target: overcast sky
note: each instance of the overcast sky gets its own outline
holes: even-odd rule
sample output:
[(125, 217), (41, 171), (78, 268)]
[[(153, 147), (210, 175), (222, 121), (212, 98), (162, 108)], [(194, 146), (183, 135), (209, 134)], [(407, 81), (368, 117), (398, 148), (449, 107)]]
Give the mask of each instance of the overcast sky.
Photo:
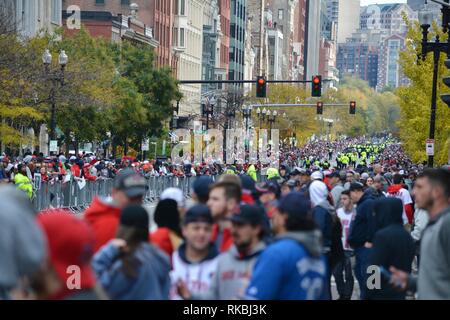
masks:
[(393, 3), (405, 3), (408, 1), (404, 0), (361, 0), (361, 6), (365, 6), (371, 4), (376, 4)]

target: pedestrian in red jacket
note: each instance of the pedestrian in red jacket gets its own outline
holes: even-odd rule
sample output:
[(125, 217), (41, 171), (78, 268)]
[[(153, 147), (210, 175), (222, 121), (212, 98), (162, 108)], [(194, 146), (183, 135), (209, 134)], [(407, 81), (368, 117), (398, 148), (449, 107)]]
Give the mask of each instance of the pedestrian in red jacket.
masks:
[(113, 188), (111, 198), (104, 199), (96, 197), (89, 208), (84, 212), (84, 219), (90, 224), (94, 231), (95, 237), (95, 243), (94, 250), (97, 251), (102, 246), (115, 237), (119, 223), (121, 210), (128, 204), (141, 204), (146, 191), (147, 184), (145, 178), (135, 172), (131, 169), (127, 168), (119, 172), (115, 179)]

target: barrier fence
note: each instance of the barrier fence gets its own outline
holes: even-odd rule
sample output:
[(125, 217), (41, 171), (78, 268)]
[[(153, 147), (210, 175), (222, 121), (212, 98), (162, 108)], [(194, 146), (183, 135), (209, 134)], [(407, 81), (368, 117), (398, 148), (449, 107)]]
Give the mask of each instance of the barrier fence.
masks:
[[(66, 182), (62, 181), (54, 181), (46, 182), (42, 181), (38, 178), (33, 180), (33, 189), (34, 189), (32, 201), (34, 208), (38, 211), (53, 208), (57, 208), (68, 209), (76, 213), (83, 212), (91, 203), (95, 196), (104, 197), (111, 196), (113, 185), (113, 179), (104, 179), (100, 178), (95, 181), (71, 180)], [(164, 190), (170, 187), (175, 187), (181, 189), (186, 198), (191, 197), (192, 183), (195, 181), (196, 177), (157, 176), (147, 178), (147, 191), (144, 199), (144, 203), (151, 203), (157, 201)]]
[[(105, 178), (100, 178), (95, 181), (87, 181), (73, 178), (68, 181), (53, 180), (48, 182), (41, 181), (40, 175), (36, 174), (33, 183), (33, 194), (32, 201), (34, 208), (38, 211), (57, 208), (66, 209), (76, 213), (81, 213), (88, 207), (96, 196), (103, 197), (107, 197), (111, 196), (113, 185), (113, 179)], [(147, 191), (144, 200), (144, 204), (151, 203), (157, 201), (164, 190), (170, 187), (175, 187), (181, 189), (186, 198), (191, 198), (192, 184), (197, 177), (195, 176), (188, 177), (168, 176), (153, 176), (147, 178)], [(265, 181), (267, 177), (258, 175), (258, 181)], [(217, 176), (210, 176), (215, 181)]]

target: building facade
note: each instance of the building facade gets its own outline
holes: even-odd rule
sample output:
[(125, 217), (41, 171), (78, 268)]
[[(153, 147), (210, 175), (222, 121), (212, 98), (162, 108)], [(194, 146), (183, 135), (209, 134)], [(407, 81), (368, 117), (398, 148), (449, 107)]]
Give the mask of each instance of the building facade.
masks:
[(304, 79), (304, 73), (305, 69), (304, 62), (305, 37), (306, 25), (306, 0), (298, 0), (297, 6), (295, 7), (294, 20), (294, 29), (293, 52), (293, 78), (296, 80), (300, 80)]
[(305, 72), (304, 72), (306, 81), (313, 78), (311, 77), (319, 73), (320, 42), (321, 34), (320, 22), (321, 12), (322, 4), (321, 6), (321, 1), (313, 0), (306, 0), (306, 21), (305, 40), (305, 44), (304, 53), (305, 51), (304, 64)]
[(9, 22), (18, 34), (24, 37), (33, 37), (46, 31), (52, 34), (62, 23), (61, 17), (62, 5), (62, 0), (1, 0), (0, 9), (7, 11), (7, 15), (11, 18)]
[(357, 77), (368, 82), (369, 86), (375, 89), (378, 82), (378, 67), (379, 45), (372, 45), (366, 42), (354, 41), (355, 42), (348, 41), (347, 43), (338, 45), (336, 65), (341, 79), (346, 76)]
[(178, 48), (172, 46), (173, 41), (172, 37), (174, 33), (173, 28), (175, 24), (174, 17), (174, 12), (178, 12), (179, 3), (186, 1), (184, 0), (119, 0), (115, 1), (95, 0), (62, 0), (63, 10), (67, 10), (68, 7), (74, 5), (78, 6), (82, 12), (92, 11), (95, 12), (110, 12), (112, 16), (129, 15), (131, 3), (137, 4), (137, 11), (138, 19), (148, 27), (152, 29), (154, 38), (159, 44), (155, 51), (155, 63), (156, 67), (171, 67), (174, 76), (177, 76), (179, 51)]
[[(247, 5), (246, 0), (231, 0), (231, 13), (230, 36), (229, 63), (229, 69), (228, 78), (231, 80), (244, 80), (245, 56), (246, 27)], [(238, 86), (242, 88), (242, 85)]]
[[(178, 13), (180, 17), (178, 28), (180, 34), (178, 46), (186, 49), (180, 53), (178, 67), (178, 80), (194, 80), (201, 79), (202, 75), (203, 35), (203, 17), (204, 1), (196, 0), (180, 0)], [(200, 114), (201, 96), (201, 85), (195, 84), (183, 84), (178, 86), (183, 96), (179, 106), (179, 116)]]
[(378, 80), (377, 89), (380, 90), (386, 87), (391, 87), (395, 88), (401, 86), (406, 86), (410, 83), (409, 79), (402, 74), (398, 60), (399, 60), (399, 52), (405, 49), (405, 35), (394, 34), (394, 35), (387, 37), (382, 43), (380, 49), (378, 75)]
[(403, 34), (407, 32), (407, 26), (403, 18), (403, 13), (407, 15), (408, 20), (418, 20), (418, 12), (413, 10), (406, 4), (397, 3), (395, 4), (388, 4), (372, 5), (361, 8), (360, 21), (360, 30), (379, 30), (387, 36), (395, 34)]

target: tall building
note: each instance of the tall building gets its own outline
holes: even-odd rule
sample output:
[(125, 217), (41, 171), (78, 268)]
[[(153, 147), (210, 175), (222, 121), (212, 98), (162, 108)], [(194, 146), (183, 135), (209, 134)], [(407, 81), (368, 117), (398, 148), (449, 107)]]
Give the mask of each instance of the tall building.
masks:
[[(244, 80), (245, 56), (246, 27), (247, 7), (247, 0), (231, 0), (231, 14), (230, 37), (229, 62), (229, 69), (228, 78), (231, 80)], [(242, 85), (238, 86), (242, 88)]]
[(229, 63), (230, 39), (230, 24), (231, 18), (230, 14), (231, 10), (231, 0), (219, 0), (219, 4), (220, 24), (222, 33), (221, 42), (220, 67), (225, 71), (225, 75), (224, 80), (228, 79)]
[[(109, 1), (99, 0), (62, 0), (64, 10), (73, 5), (79, 6), (82, 12), (110, 12), (113, 16), (128, 15), (130, 11), (130, 3), (137, 4), (139, 20), (148, 27), (152, 29), (154, 39), (159, 43), (155, 51), (155, 65), (158, 67), (168, 66), (172, 69), (174, 76), (176, 76), (178, 65), (178, 59), (180, 51), (178, 47), (172, 46), (173, 43), (178, 43), (182, 36), (173, 30), (179, 23), (180, 16), (177, 17), (178, 21), (174, 20), (174, 12), (179, 12), (178, 8), (180, 3), (182, 3), (186, 0), (150, 0), (132, 0)], [(178, 37), (178, 39), (172, 39), (173, 36)]]
[(298, 0), (269, 0), (269, 7), (273, 14), (273, 25), (280, 30), (283, 35), (282, 67), (282, 78), (286, 80), (294, 79), (294, 62), (295, 58), (294, 53), (295, 19), (296, 9), (298, 5)]
[(320, 21), (321, 13), (321, 1), (313, 0), (306, 0), (306, 19), (305, 26), (306, 24), (305, 37), (305, 46), (304, 50), (305, 54), (304, 58), (305, 78), (307, 80), (311, 79), (313, 75), (319, 74), (320, 41), (321, 35)]
[(255, 68), (253, 68), (253, 72), (252, 79), (254, 79), (259, 75), (263, 75), (267, 73), (268, 69), (268, 62), (267, 35), (266, 0), (247, 0), (248, 8), (248, 18), (251, 22), (251, 36), (252, 46), (254, 50), (256, 56), (255, 61)]
[(337, 43), (344, 43), (347, 37), (349, 37), (359, 28), (360, 22), (360, 0), (339, 0), (338, 7), (337, 35)]
[(343, 44), (339, 44), (337, 53), (336, 64), (339, 71), (340, 78), (347, 76), (352, 76), (357, 77), (368, 82), (369, 86), (375, 89), (378, 82), (378, 66), (379, 46), (377, 45), (359, 41), (349, 41)]
[(306, 22), (306, 0), (299, 0), (297, 6), (295, 7), (294, 20), (294, 28), (293, 51), (293, 70), (294, 74), (293, 79), (300, 80), (304, 79), (304, 73), (305, 69), (304, 62), (304, 58)]
[[(254, 71), (256, 67), (256, 50), (253, 46), (252, 23), (254, 22), (250, 19), (246, 19), (245, 29), (244, 52), (244, 79), (254, 79)], [(247, 82), (244, 86), (244, 94), (248, 94), (252, 89), (252, 84)]]
[(267, 30), (268, 38), (268, 55), (269, 61), (267, 77), (271, 80), (281, 80), (285, 79), (283, 76), (284, 62), (283, 64), (284, 48), (284, 35), (281, 28), (277, 24), (273, 22), (272, 17), (272, 12), (269, 8), (266, 12), (266, 14), (268, 21), (268, 26)]
[[(179, 24), (180, 39), (179, 47), (185, 47), (185, 51), (180, 53), (178, 68), (178, 80), (184, 80), (201, 79), (202, 75), (203, 35), (203, 14), (204, 1), (196, 0), (179, 0), (178, 14), (185, 20)], [(179, 115), (183, 116), (187, 114), (195, 115), (196, 114), (201, 114), (200, 106), (201, 104), (201, 86), (197, 84), (183, 84), (178, 87), (183, 95), (179, 108)], [(175, 16), (175, 21), (177, 20), (177, 16)]]
[[(220, 69), (220, 49), (221, 51), (220, 34), (219, 7), (218, 0), (210, 0), (204, 4), (203, 27), (202, 68), (202, 80), (217, 80), (221, 75), (223, 78), (223, 73)], [(219, 86), (216, 84), (202, 84), (202, 94), (216, 90)]]
[(401, 72), (399, 62), (398, 64), (399, 56), (399, 52), (405, 49), (405, 35), (395, 34), (386, 38), (382, 43), (380, 49), (380, 53), (378, 73), (378, 80), (377, 89), (381, 90), (385, 86), (397, 88), (396, 87), (408, 85), (410, 83), (409, 79), (404, 76)]
[(40, 32), (45, 31), (52, 33), (61, 26), (62, 21), (61, 20), (62, 4), (61, 0), (2, 0), (0, 6), (0, 10), (5, 10), (11, 18), (9, 22), (19, 35), (26, 37), (32, 37), (38, 35)]
[(399, 34), (407, 33), (407, 26), (402, 15), (404, 12), (409, 20), (418, 20), (418, 12), (412, 10), (407, 4), (396, 3), (394, 4), (388, 4), (372, 5), (361, 8), (360, 21), (360, 30), (379, 30), (386, 35)]

